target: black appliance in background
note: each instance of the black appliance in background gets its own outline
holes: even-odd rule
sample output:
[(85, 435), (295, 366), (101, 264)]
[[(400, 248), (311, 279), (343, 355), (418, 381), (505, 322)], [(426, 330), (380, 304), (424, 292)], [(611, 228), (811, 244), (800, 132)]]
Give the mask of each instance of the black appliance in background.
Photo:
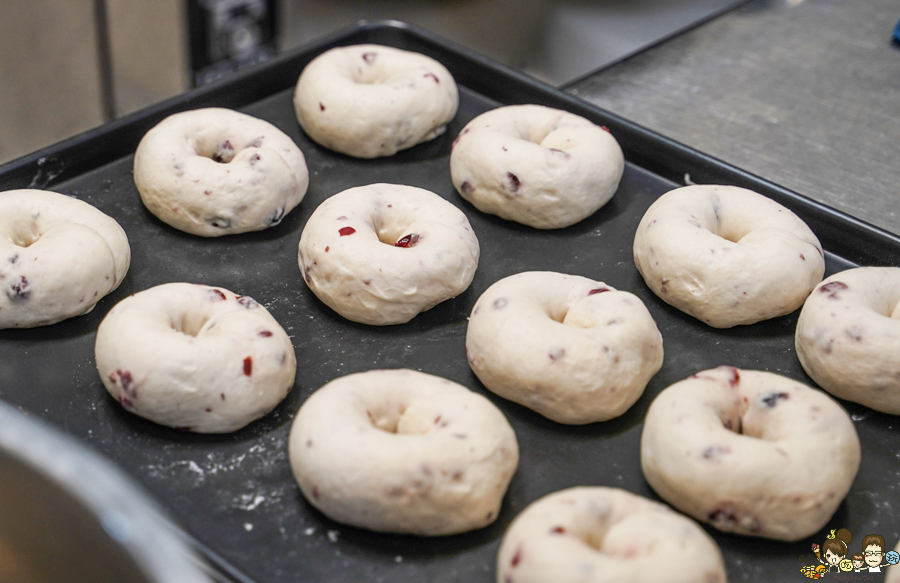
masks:
[(196, 87), (210, 83), (244, 67), (267, 60), (277, 53), (277, 19), (276, 0), (187, 0), (187, 22), (192, 86)]

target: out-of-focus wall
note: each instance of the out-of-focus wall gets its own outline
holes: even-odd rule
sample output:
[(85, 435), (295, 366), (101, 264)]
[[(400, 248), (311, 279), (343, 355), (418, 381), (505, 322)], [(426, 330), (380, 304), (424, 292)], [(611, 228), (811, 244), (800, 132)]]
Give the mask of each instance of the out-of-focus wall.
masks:
[[(103, 123), (104, 115), (98, 37), (94, 16), (95, 0), (3, 0), (0, 22), (0, 164)], [(390, 18), (410, 21), (515, 67), (527, 66), (534, 58), (535, 41), (547, 16), (549, 0), (280, 0), (281, 49), (288, 49), (364, 19), (372, 20)], [(112, 110), (117, 117), (188, 90), (190, 80), (185, 0), (105, 0), (111, 79)]]
[(112, 80), (116, 116), (124, 115), (183, 92), (189, 87), (188, 43), (184, 0), (106, 0), (107, 7), (110, 51), (112, 59)]
[(102, 123), (103, 119), (94, 17), (92, 0), (3, 0), (0, 22), (0, 162), (15, 158)]

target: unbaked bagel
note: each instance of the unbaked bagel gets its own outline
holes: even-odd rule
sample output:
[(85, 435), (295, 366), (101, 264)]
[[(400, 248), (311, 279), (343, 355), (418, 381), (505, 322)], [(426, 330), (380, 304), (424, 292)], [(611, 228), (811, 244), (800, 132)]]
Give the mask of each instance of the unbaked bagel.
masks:
[(347, 319), (367, 324), (384, 325), (405, 323), (418, 314), (462, 293), (472, 282), (479, 258), (478, 241), (465, 215), (453, 205), (430, 191), (414, 187), (388, 184), (375, 184), (346, 190), (327, 199), (312, 214), (302, 232), (299, 245), (299, 265), (307, 285), (320, 300)]
[(698, 524), (663, 505), (620, 489), (601, 487), (576, 487), (549, 494), (531, 504), (517, 516), (505, 534), (498, 554), (496, 583), (725, 583), (727, 579), (723, 559), (717, 545)]
[(131, 254), (126, 234), (116, 221), (90, 205), (74, 198), (48, 191), (26, 189), (0, 192), (0, 328), (26, 328), (47, 325), (91, 311), (97, 303), (121, 283), (129, 267)]
[(572, 424), (581, 424), (607, 420), (621, 415), (640, 397), (649, 381), (663, 365), (662, 338), (651, 315), (639, 298), (627, 292), (617, 291), (603, 283), (582, 277), (551, 272), (524, 272), (502, 279), (490, 286), (475, 303), (469, 319), (466, 338), (467, 354), (471, 368), (486, 387), (497, 394), (530, 408), (555, 421)]
[(448, 380), (412, 370), (375, 370), (341, 377), (320, 388), (302, 405), (293, 423), (289, 443), (290, 461), (297, 481), (308, 502), (335, 521), (372, 530), (433, 536), (459, 533), (486, 526), (496, 520), (502, 499), (518, 463), (518, 447), (514, 432), (499, 409), (482, 396)]
[(459, 194), (481, 211), (540, 229), (562, 228), (576, 223), (591, 215), (610, 200), (616, 191), (624, 170), (624, 157), (618, 143), (606, 129), (572, 113), (537, 105), (518, 105), (501, 107), (481, 114), (466, 125), (454, 142), (450, 160), (452, 180)]
[(139, 292), (118, 303), (101, 322), (95, 342), (96, 365), (105, 388), (126, 410), (160, 424), (198, 433), (222, 433), (237, 430), (271, 411), (291, 390), (295, 379), (296, 359), (291, 342), (284, 330), (265, 308), (247, 296), (238, 296), (225, 289), (185, 283), (168, 283)]
[(824, 253), (818, 240), (805, 223), (788, 209), (770, 199), (751, 191), (731, 186), (697, 185), (671, 190), (653, 203), (642, 218), (636, 232), (633, 249), (635, 264), (650, 289), (665, 302), (713, 327), (724, 328), (753, 323), (787, 314), (799, 308), (824, 274)]
[(171, 115), (150, 130), (141, 141), (134, 155), (134, 179), (144, 205), (158, 218), (176, 229), (199, 236), (212, 237), (262, 230), (279, 224), (286, 215), (300, 203), (307, 191), (309, 175), (303, 154), (290, 138), (270, 123), (236, 111), (220, 108), (205, 108)]
[(863, 267), (840, 272), (824, 280), (807, 299), (800, 314), (795, 337), (797, 354), (804, 369), (817, 384), (835, 396), (890, 414), (900, 414), (900, 267)]
[(649, 485), (676, 509), (724, 531), (788, 541), (803, 539), (824, 527), (849, 491), (860, 465), (860, 442), (849, 415), (827, 395), (792, 380), (768, 372), (748, 371), (725, 366), (696, 374), (663, 390), (651, 405), (645, 419), (641, 441), (641, 466)]
[(331, 49), (313, 59), (304, 69), (296, 85), (294, 103), (298, 121), (309, 137), (324, 147), (358, 158), (373, 158), (393, 155), (398, 151), (435, 138), (444, 133), (446, 126), (454, 117), (458, 106), (458, 89), (450, 72), (438, 62), (424, 55), (380, 45), (364, 44)]

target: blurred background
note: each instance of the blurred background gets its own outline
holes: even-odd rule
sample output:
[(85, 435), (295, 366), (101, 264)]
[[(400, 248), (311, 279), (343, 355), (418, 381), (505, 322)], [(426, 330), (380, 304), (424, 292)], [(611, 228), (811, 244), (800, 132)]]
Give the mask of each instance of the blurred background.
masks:
[(517, 67), (557, 86), (611, 63), (742, 2), (738, 0), (3, 0), (4, 16), (0, 24), (0, 161), (5, 162), (268, 58), (361, 20), (391, 18), (412, 22), (509, 65)]

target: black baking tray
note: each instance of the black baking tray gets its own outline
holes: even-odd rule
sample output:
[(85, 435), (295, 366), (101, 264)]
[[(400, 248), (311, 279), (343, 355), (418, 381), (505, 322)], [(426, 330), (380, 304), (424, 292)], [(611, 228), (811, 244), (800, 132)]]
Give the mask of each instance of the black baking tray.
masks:
[[(792, 209), (810, 225), (825, 246), (828, 274), (856, 265), (897, 265), (900, 260), (900, 238), (679, 144), (420, 29), (393, 21), (367, 24), (304, 47), (223, 82), (193, 91), (0, 167), (0, 190), (29, 187), (47, 188), (83, 199), (118, 220), (128, 234), (134, 258), (123, 285), (85, 316), (37, 329), (0, 331), (0, 397), (29, 414), (43, 418), (117, 463), (165, 506), (227, 579), (261, 583), (362, 581), (487, 582), (495, 580), (495, 556), (506, 526), (526, 505), (549, 492), (577, 485), (609, 485), (657, 499), (642, 477), (639, 461), (640, 424), (652, 399), (667, 386), (700, 370), (724, 364), (773, 371), (810, 384), (793, 351), (793, 335), (797, 314), (729, 330), (714, 330), (668, 306), (650, 292), (633, 265), (631, 246), (636, 226), (647, 207), (661, 194), (682, 184), (687, 174), (693, 182), (733, 184), (757, 190)], [(377, 534), (333, 523), (306, 503), (294, 482), (287, 458), (287, 439), (293, 415), (314, 389), (339, 376), (370, 368), (414, 368), (454, 380), (486, 395), (507, 415), (518, 436), (522, 458), (496, 523), (482, 530), (450, 537), (428, 538)], [(94, 332), (107, 310), (127, 295), (172, 280), (222, 286), (261, 301), (292, 337), (299, 364), (294, 390), (272, 414), (231, 435), (205, 436), (175, 431), (130, 415), (106, 394), (93, 363)], [(549, 270), (587, 276), (639, 295), (653, 315), (664, 338), (665, 362), (639, 401), (619, 419), (578, 427), (560, 425), (487, 392), (467, 366), (464, 343), (467, 315), (478, 296), (497, 279), (525, 270)], [(323, 199), (347, 188), (375, 182), (393, 182), (428, 188), (463, 209), (479, 239), (483, 256), (469, 290), (400, 326), (372, 327), (348, 322), (319, 302), (303, 283), (297, 263), (297, 244), (305, 221)], [(142, 205), (132, 179), (132, 154), (143, 133), (170, 113), (205, 106), (231, 107), (268, 120), (294, 139), (306, 156), (312, 178), (306, 199), (279, 226), (262, 232), (208, 240), (184, 234), (158, 221)], [(471, 117), (501, 104), (536, 103), (568, 110), (609, 128), (622, 146), (628, 162), (618, 193), (605, 207), (581, 223), (562, 230), (539, 231), (483, 214), (456, 195), (449, 176), (450, 142)], [(442, 62), (460, 83), (460, 110), (444, 136), (382, 160), (358, 160), (325, 150), (308, 139), (296, 123), (291, 97), (299, 72), (316, 55), (333, 46), (374, 42), (424, 53)], [(822, 544), (828, 528), (849, 527), (855, 538), (878, 532), (893, 546), (900, 533), (895, 499), (900, 469), (893, 417), (845, 402), (862, 440), (862, 466), (852, 489), (825, 530), (805, 540), (789, 543), (729, 535), (707, 528), (722, 549), (731, 582), (797, 578), (801, 566), (812, 563), (810, 543)]]

